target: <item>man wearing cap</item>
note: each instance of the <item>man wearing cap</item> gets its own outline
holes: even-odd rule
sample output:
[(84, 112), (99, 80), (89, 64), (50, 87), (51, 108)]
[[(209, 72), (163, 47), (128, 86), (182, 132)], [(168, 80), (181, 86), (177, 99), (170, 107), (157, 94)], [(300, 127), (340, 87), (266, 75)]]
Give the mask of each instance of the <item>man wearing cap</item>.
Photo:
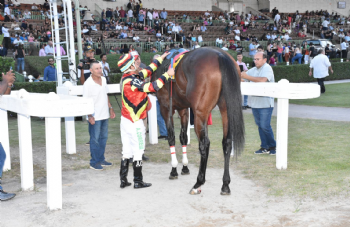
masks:
[(122, 114), (120, 123), (121, 137), (123, 146), (122, 151), (122, 156), (120, 172), (120, 178), (121, 182), (120, 187), (124, 188), (131, 185), (127, 179), (129, 159), (133, 157), (134, 181), (134, 188), (141, 188), (150, 187), (152, 184), (143, 182), (142, 169), (142, 157), (145, 147), (145, 127), (143, 121), (147, 114), (147, 110), (148, 100), (147, 93), (159, 91), (168, 80), (170, 76), (174, 75), (174, 70), (170, 69), (159, 78), (153, 82), (144, 82), (143, 80), (152, 74), (158, 67), (169, 53), (164, 53), (163, 55), (155, 60), (147, 67), (139, 71), (140, 61), (135, 61), (135, 58), (130, 54), (125, 54), (120, 57), (118, 64), (118, 66), (123, 73), (122, 80)]
[(88, 46), (84, 49), (85, 57), (87, 57), (83, 60), (79, 60), (81, 61), (78, 66), (78, 76), (80, 77), (80, 81), (83, 86), (85, 82), (90, 76), (91, 74), (90, 67), (90, 63), (94, 61), (95, 61), (94, 54), (95, 50), (90, 46)]

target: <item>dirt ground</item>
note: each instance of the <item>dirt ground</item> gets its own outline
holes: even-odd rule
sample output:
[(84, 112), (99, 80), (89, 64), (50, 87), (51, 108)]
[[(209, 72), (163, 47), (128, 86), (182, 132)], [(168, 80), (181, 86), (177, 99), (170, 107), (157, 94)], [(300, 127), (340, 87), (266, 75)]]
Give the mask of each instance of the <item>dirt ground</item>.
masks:
[[(348, 199), (335, 197), (318, 200), (269, 196), (267, 189), (246, 178), (241, 174), (231, 169), (231, 196), (220, 196), (223, 169), (207, 168), (206, 184), (202, 188), (202, 194), (193, 196), (188, 193), (196, 181), (198, 169), (194, 164), (189, 166), (191, 174), (172, 181), (168, 179), (171, 168), (170, 164), (157, 164), (150, 162), (144, 163), (144, 180), (153, 184), (151, 188), (135, 190), (131, 187), (123, 189), (119, 188), (119, 165), (112, 166), (103, 171), (95, 171), (88, 168), (88, 161), (78, 157), (80, 152), (85, 157), (87, 148), (79, 147), (78, 155), (70, 156), (63, 153), (63, 209), (56, 211), (48, 211), (47, 206), (46, 179), (45, 174), (45, 148), (34, 149), (35, 181), (35, 190), (27, 192), (20, 191), (20, 183), (18, 161), (18, 148), (11, 148), (11, 155), (14, 169), (8, 173), (4, 173), (4, 186), (7, 191), (17, 192), (17, 196), (12, 200), (0, 203), (0, 227), (46, 226), (170, 226), (260, 226), (350, 226), (350, 204)], [(109, 160), (117, 160), (121, 157), (117, 154), (108, 156)], [(129, 171), (129, 180), (132, 180), (132, 171)], [(83, 167), (74, 170), (73, 166), (79, 166)]]

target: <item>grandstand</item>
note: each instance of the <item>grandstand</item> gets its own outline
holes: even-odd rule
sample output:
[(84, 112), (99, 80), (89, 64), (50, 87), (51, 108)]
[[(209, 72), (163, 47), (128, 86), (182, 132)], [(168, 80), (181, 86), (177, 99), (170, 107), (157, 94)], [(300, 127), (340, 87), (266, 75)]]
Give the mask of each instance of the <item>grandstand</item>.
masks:
[[(133, 6), (133, 18), (121, 17), (110, 17), (103, 19), (107, 13), (102, 15), (102, 9), (96, 10), (91, 10), (94, 14), (95, 21), (90, 24), (83, 25), (83, 18), (85, 10), (82, 10), (81, 20), (83, 26), (86, 26), (89, 31), (82, 35), (84, 43), (88, 42), (87, 38), (90, 37), (95, 48), (101, 47), (101, 42), (98, 40), (104, 36), (104, 46), (106, 53), (112, 45), (117, 52), (124, 44), (136, 44), (133, 39), (134, 36), (138, 37), (139, 44), (143, 51), (150, 51), (152, 46), (156, 46), (159, 51), (163, 51), (170, 43), (181, 44), (190, 49), (193, 43), (187, 38), (190, 33), (197, 39), (200, 34), (203, 41), (199, 45), (215, 46), (217, 38), (223, 37), (226, 44), (235, 43), (238, 41), (233, 30), (237, 29), (240, 30), (240, 39), (243, 47), (247, 47), (252, 38), (259, 40), (264, 47), (267, 43), (266, 34), (271, 33), (282, 34), (282, 28), (288, 28), (289, 32), (289, 40), (281, 40), (289, 43), (293, 42), (300, 43), (304, 40), (312, 35), (320, 36), (322, 30), (321, 25), (326, 16), (319, 14), (319, 11), (297, 13), (293, 12), (281, 13), (281, 21), (279, 25), (274, 26), (273, 20), (274, 16), (272, 12), (259, 12), (251, 7), (247, 7), (248, 12), (233, 12), (229, 13), (222, 11), (166, 10), (167, 14), (167, 20), (159, 19), (159, 29), (162, 34), (161, 42), (157, 42), (156, 31), (154, 25), (155, 20), (143, 20), (141, 28), (137, 18), (137, 5)], [(39, 9), (32, 10), (33, 4), (22, 4), (10, 6), (12, 22), (5, 22), (11, 34), (33, 33), (36, 40), (34, 47), (35, 51), (30, 51), (33, 55), (37, 54), (41, 44), (46, 43), (50, 38), (42, 39), (43, 34), (51, 29), (48, 10), (44, 5), (36, 5)], [(333, 12), (331, 13), (331, 22), (337, 30), (347, 31), (349, 27), (347, 24), (348, 18)], [(120, 31), (115, 31), (116, 21), (124, 25), (128, 23), (128, 37), (124, 39), (119, 39)], [(171, 22), (175, 23), (179, 23), (183, 32), (180, 35), (171, 31), (171, 26), (163, 25)], [(21, 28), (23, 17), (26, 11), (30, 12), (26, 19), (29, 25), (28, 29), (15, 30), (16, 26)], [(203, 23), (207, 24), (205, 32), (197, 31), (194, 27), (198, 25), (202, 27)], [(120, 5), (127, 11), (127, 1), (123, 1)], [(106, 25), (106, 30), (102, 31), (100, 26), (103, 21)], [(333, 40), (339, 42), (338, 34), (334, 34)], [(28, 54), (30, 46), (29, 43), (25, 43), (25, 47)], [(288, 14), (292, 19), (292, 23), (288, 27)], [(300, 22), (307, 24), (306, 30), (300, 26)], [(97, 30), (92, 30), (89, 25), (95, 25)], [(150, 25), (147, 31), (143, 28), (146, 24)], [(160, 13), (163, 8), (153, 8)], [(61, 30), (62, 37), (65, 37), (64, 30)], [(115, 36), (111, 37), (111, 32), (115, 32)], [(8, 53), (10, 56), (12, 47), (10, 47)], [(218, 0), (218, 6), (222, 5)], [(344, 24), (338, 24), (343, 20)]]

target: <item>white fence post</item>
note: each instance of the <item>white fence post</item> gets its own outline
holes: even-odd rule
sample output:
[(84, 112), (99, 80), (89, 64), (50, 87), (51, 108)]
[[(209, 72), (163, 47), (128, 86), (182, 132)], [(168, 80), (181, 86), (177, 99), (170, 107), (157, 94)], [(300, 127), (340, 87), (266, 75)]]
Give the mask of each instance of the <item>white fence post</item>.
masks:
[(18, 125), (19, 147), (20, 159), (21, 181), (21, 186), (22, 190), (32, 190), (34, 189), (34, 185), (33, 162), (32, 140), (31, 123), (31, 117), (22, 114), (18, 114), (17, 116), (18, 120)]
[[(289, 103), (289, 99), (285, 98), (278, 98), (277, 105), (277, 121), (276, 144), (277, 142), (276, 151), (276, 168), (280, 170), (283, 169), (287, 169), (287, 165), (288, 145), (288, 125)], [(280, 84), (282, 90), (283, 85), (288, 85), (290, 81), (283, 79), (278, 82), (279, 86)]]
[(76, 154), (76, 143), (75, 124), (75, 118), (73, 117), (65, 117), (65, 126), (66, 144), (66, 153), (69, 154)]
[(149, 98), (151, 102), (152, 107), (148, 112), (148, 118), (149, 136), (149, 143), (152, 144), (157, 144), (158, 142), (158, 136), (157, 117), (157, 98), (153, 95), (148, 95)]
[(0, 109), (0, 124), (1, 128), (0, 133), (0, 141), (5, 151), (7, 157), (4, 164), (3, 171), (6, 171), (11, 169), (10, 147), (9, 144), (9, 135), (8, 122), (8, 118), (7, 111), (2, 109)]
[(62, 181), (61, 158), (61, 118), (55, 118), (45, 117), (46, 147), (47, 181), (47, 205), (50, 210), (62, 209)]

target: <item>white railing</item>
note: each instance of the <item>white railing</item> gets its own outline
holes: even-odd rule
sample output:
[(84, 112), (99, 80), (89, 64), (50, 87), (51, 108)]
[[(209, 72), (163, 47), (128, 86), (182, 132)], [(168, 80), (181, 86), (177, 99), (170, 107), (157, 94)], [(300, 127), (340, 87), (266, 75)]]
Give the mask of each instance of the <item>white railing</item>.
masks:
[[(57, 91), (60, 95), (54, 93), (44, 94), (39, 94), (29, 93), (22, 89), (18, 92), (14, 92), (10, 95), (5, 95), (0, 98), (0, 141), (4, 146), (7, 156), (10, 157), (10, 148), (9, 139), (7, 111), (18, 112), (18, 123), (21, 171), (21, 186), (23, 190), (32, 190), (34, 186), (31, 126), (30, 116), (38, 116), (45, 117), (46, 137), (47, 177), (47, 194), (48, 206), (51, 210), (58, 209), (62, 209), (62, 179), (61, 156), (61, 117), (65, 117), (66, 121), (65, 125), (66, 129), (67, 153), (71, 154), (76, 153), (75, 140), (75, 129), (74, 116), (80, 116), (93, 113), (94, 109), (93, 100), (75, 97), (83, 94), (83, 86), (73, 86), (70, 82), (66, 82), (64, 86), (58, 87)], [(241, 83), (241, 88), (242, 94), (247, 95), (273, 97), (278, 98), (277, 115), (277, 128), (276, 143), (277, 141), (276, 166), (277, 169), (287, 169), (288, 121), (289, 99), (306, 99), (320, 97), (320, 90), (319, 85), (313, 84), (302, 84), (290, 83), (284, 79), (276, 83)], [(148, 112), (149, 122), (149, 140), (152, 145), (158, 143), (157, 117), (155, 97), (151, 95), (150, 98), (153, 108)], [(118, 83), (112, 85), (108, 85), (110, 93), (120, 93), (120, 87)], [(4, 170), (12, 169), (9, 157), (5, 163)], [(190, 131), (188, 128), (188, 137)]]
[(62, 209), (62, 178), (61, 155), (61, 117), (67, 117), (80, 116), (86, 114), (92, 114), (94, 110), (93, 100), (63, 95), (58, 95), (54, 93), (44, 94), (29, 93), (22, 89), (19, 91), (14, 91), (9, 95), (0, 96), (0, 123), (1, 127), (0, 134), (0, 141), (4, 147), (7, 157), (3, 170), (11, 170), (10, 149), (8, 123), (8, 116), (7, 111), (17, 112), (18, 116), (19, 150), (20, 154), (21, 184), (22, 190), (33, 190), (34, 186), (33, 163), (32, 134), (31, 136), (31, 116), (41, 117), (45, 117), (46, 153), (47, 177), (47, 205), (50, 210)]
[[(278, 98), (277, 112), (276, 149), (278, 151), (276, 155), (276, 169), (287, 169), (288, 123), (289, 99), (306, 99), (315, 98), (320, 96), (320, 86), (315, 84), (291, 83), (285, 79), (283, 79), (277, 83), (241, 83), (241, 88), (242, 94), (247, 95), (271, 97)], [(149, 140), (150, 144), (158, 144), (157, 115), (156, 108), (152, 108), (148, 113), (149, 127)], [(83, 86), (69, 86), (65, 88), (66, 89), (65, 94), (72, 95), (82, 95), (83, 91)], [(115, 84), (113, 85), (108, 85), (110, 93), (120, 93), (120, 84)], [(152, 107), (156, 107), (156, 100), (154, 96), (150, 95), (150, 99), (152, 103)], [(70, 136), (66, 136), (66, 141), (71, 140), (76, 137), (71, 135), (73, 133), (71, 130)], [(190, 141), (190, 131), (188, 128), (188, 141)], [(68, 82), (66, 82), (67, 85), (72, 85)], [(70, 130), (66, 130), (66, 132)]]

